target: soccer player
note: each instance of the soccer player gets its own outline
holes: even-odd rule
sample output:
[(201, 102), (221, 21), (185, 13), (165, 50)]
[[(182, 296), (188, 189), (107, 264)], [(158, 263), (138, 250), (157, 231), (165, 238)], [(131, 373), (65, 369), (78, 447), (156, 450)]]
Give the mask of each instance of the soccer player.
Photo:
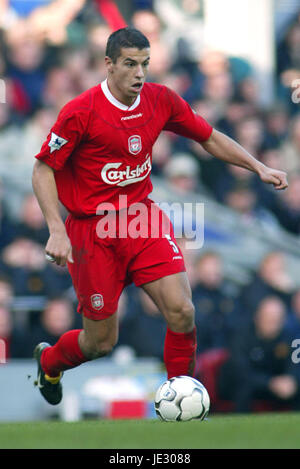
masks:
[[(107, 79), (69, 102), (63, 108), (36, 158), (32, 177), (33, 187), (47, 223), (50, 235), (45, 248), (46, 256), (58, 265), (68, 265), (78, 300), (78, 312), (82, 313), (83, 329), (65, 332), (53, 347), (46, 343), (37, 344), (34, 353), (38, 366), (37, 384), (44, 398), (51, 404), (60, 403), (62, 396), (61, 378), (64, 371), (109, 353), (118, 341), (118, 318), (116, 314), (120, 295), (125, 286), (132, 282), (143, 289), (152, 299), (166, 320), (167, 330), (164, 346), (164, 359), (168, 377), (192, 374), (196, 350), (196, 338), (193, 305), (182, 254), (176, 243), (170, 222), (148, 196), (152, 189), (150, 178), (152, 146), (163, 129), (195, 140), (211, 154), (229, 163), (243, 167), (258, 174), (262, 181), (273, 184), (277, 190), (287, 188), (287, 180), (284, 172), (267, 167), (258, 161), (238, 144), (212, 127), (191, 109), (189, 105), (168, 87), (145, 82), (150, 58), (150, 43), (142, 33), (132, 28), (123, 28), (111, 34), (107, 42), (106, 57)], [(134, 220), (136, 204), (144, 206), (144, 216), (138, 219), (143, 228), (153, 228), (152, 213), (160, 215), (159, 233), (155, 236), (148, 235), (132, 236), (125, 229)], [(64, 225), (59, 210), (59, 199), (70, 213)], [(103, 235), (110, 222), (115, 222), (115, 233), (108, 229), (108, 236)]]

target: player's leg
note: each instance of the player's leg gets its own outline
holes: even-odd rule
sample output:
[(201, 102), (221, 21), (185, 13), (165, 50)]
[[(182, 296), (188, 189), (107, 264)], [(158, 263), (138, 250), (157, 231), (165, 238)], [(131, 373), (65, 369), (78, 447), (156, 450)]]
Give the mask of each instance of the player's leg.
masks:
[(180, 333), (187, 333), (192, 331), (195, 325), (194, 320), (194, 307), (192, 301), (191, 289), (189, 283), (186, 272), (180, 272), (175, 274), (166, 276), (157, 280), (142, 285), (142, 287), (146, 293), (150, 296), (166, 319), (167, 325), (172, 331)]
[(42, 366), (47, 376), (56, 377), (62, 372), (75, 367), (89, 360), (96, 359), (109, 353), (117, 342), (118, 332), (117, 315), (115, 314), (108, 318), (101, 320), (93, 320), (83, 316), (83, 329), (71, 330), (62, 335), (54, 346), (45, 348), (41, 360)]
[(83, 317), (83, 329), (71, 330), (62, 335), (54, 346), (44, 343), (39, 344), (35, 349), (34, 354), (38, 364), (38, 374), (36, 383), (45, 399), (51, 404), (56, 405), (62, 400), (62, 388), (60, 380), (64, 371), (74, 368), (89, 360), (104, 356), (109, 353), (117, 341), (118, 333), (117, 315), (115, 314), (109, 318), (97, 321)]
[[(78, 310), (83, 316), (83, 328), (69, 331), (62, 335), (55, 345), (39, 344), (36, 348), (34, 354), (38, 364), (38, 383), (43, 380), (43, 387), (39, 386), (42, 394), (50, 402), (45, 394), (49, 394), (51, 403), (57, 403), (58, 399), (62, 397), (61, 386), (59, 382), (63, 372), (78, 366), (87, 361), (107, 354), (116, 342), (118, 335), (117, 315), (116, 313), (119, 297), (124, 287), (123, 279), (122, 266), (117, 267), (117, 260), (109, 240), (100, 241), (96, 235), (96, 221), (71, 220), (67, 226), (73, 249), (74, 263), (68, 265), (78, 300)], [(51, 385), (56, 386), (56, 398), (53, 397), (54, 389)], [(106, 273), (110, 271), (110, 277)]]
[(79, 345), (83, 354), (91, 360), (104, 356), (110, 353), (118, 340), (118, 319), (117, 314), (114, 314), (110, 317), (103, 320), (93, 320), (83, 316), (83, 329), (79, 335)]
[(164, 358), (167, 371), (169, 377), (181, 375), (192, 375), (194, 366), (196, 350), (196, 333), (194, 319), (194, 308), (191, 297), (191, 290), (185, 269), (183, 255), (175, 239), (172, 225), (166, 214), (152, 200), (148, 199), (144, 202), (148, 209), (148, 231), (149, 237), (145, 239), (137, 238), (133, 244), (133, 260), (130, 266), (130, 272), (135, 285), (143, 288), (152, 299), (166, 319), (167, 325), (167, 330), (164, 347)]
[(179, 272), (142, 285), (143, 289), (153, 300), (165, 318), (167, 323), (167, 330), (164, 347), (164, 359), (168, 375), (168, 378), (181, 375), (192, 375), (194, 370), (196, 350), (196, 332), (194, 318), (194, 307), (192, 302), (191, 289), (188, 281), (186, 272)]

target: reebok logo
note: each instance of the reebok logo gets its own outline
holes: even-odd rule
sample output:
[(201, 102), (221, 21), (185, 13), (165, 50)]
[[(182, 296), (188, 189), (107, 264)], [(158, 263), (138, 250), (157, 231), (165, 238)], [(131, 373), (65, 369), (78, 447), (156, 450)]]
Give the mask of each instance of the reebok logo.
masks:
[(137, 114), (123, 117), (122, 116), (121, 120), (128, 120), (137, 118), (142, 117), (143, 114), (141, 113)]

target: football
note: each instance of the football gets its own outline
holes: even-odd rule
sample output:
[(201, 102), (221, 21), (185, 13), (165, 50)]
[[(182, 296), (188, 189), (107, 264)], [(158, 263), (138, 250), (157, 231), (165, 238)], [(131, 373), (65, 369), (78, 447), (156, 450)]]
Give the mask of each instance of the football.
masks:
[(155, 396), (155, 410), (158, 417), (164, 421), (188, 421), (194, 419), (203, 420), (208, 414), (210, 406), (210, 400), (208, 392), (202, 383), (191, 377), (187, 376), (178, 376), (166, 380), (158, 389)]

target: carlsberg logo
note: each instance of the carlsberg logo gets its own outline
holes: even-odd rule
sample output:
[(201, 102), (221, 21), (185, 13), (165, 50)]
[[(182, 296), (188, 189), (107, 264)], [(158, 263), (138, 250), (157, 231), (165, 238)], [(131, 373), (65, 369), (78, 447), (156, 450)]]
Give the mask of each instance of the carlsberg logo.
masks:
[(122, 164), (121, 162), (115, 163), (108, 163), (103, 167), (101, 172), (101, 176), (104, 182), (111, 185), (124, 186), (138, 182), (144, 180), (148, 176), (151, 171), (151, 159), (149, 153), (146, 160), (141, 165), (139, 164), (133, 168), (129, 165), (126, 166), (125, 169), (119, 170)]

